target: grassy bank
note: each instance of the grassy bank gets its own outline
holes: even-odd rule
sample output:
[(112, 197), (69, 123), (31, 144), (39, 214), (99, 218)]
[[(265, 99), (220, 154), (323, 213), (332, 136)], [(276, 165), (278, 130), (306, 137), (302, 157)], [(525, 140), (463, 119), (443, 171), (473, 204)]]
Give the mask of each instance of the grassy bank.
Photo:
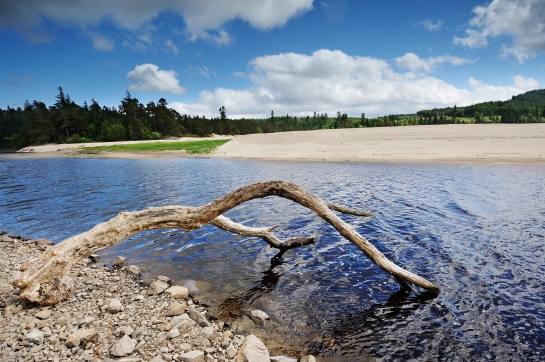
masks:
[(166, 151), (184, 151), (189, 154), (206, 154), (212, 152), (213, 150), (229, 141), (224, 139), (220, 140), (187, 141), (177, 142), (154, 142), (130, 144), (118, 144), (105, 146), (87, 147), (79, 149), (80, 152), (85, 153), (114, 152), (143, 152)]

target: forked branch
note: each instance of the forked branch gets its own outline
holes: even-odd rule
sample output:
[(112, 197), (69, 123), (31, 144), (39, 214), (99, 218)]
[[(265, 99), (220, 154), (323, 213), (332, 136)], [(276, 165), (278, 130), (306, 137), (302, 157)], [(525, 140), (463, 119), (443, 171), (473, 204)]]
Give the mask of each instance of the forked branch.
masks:
[(69, 273), (74, 264), (93, 253), (116, 245), (141, 231), (162, 228), (173, 228), (189, 231), (195, 230), (209, 223), (221, 228), (238, 234), (261, 237), (273, 247), (283, 250), (312, 243), (313, 238), (292, 239), (282, 242), (272, 232), (272, 228), (250, 228), (232, 221), (222, 215), (229, 210), (249, 200), (271, 196), (277, 196), (292, 200), (308, 208), (334, 227), (339, 233), (354, 244), (375, 263), (390, 274), (405, 288), (409, 287), (407, 283), (412, 283), (432, 292), (439, 293), (439, 288), (429, 281), (398, 266), (388, 259), (370, 243), (350, 226), (335, 215), (331, 210), (363, 216), (368, 214), (329, 204), (294, 184), (280, 181), (266, 181), (245, 186), (207, 204), (198, 207), (178, 206), (153, 207), (133, 212), (122, 212), (110, 220), (97, 225), (88, 231), (65, 240), (49, 248), (39, 257), (26, 264), (26, 268), (19, 278), (12, 283), (20, 289), (21, 298), (44, 305), (52, 305), (68, 298), (73, 287), (73, 280)]

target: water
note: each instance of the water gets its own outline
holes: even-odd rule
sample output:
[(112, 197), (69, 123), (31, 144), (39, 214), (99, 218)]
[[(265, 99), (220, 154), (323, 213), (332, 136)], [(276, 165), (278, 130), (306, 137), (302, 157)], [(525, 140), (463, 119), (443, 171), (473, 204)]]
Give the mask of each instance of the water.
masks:
[(176, 280), (193, 280), (201, 289), (201, 299), (209, 303), (216, 314), (235, 318), (243, 311), (257, 308), (266, 311), (273, 319), (264, 338), (272, 349), (313, 353), (323, 360), (484, 360), (537, 361), (545, 359), (545, 258), (545, 165), (469, 165), (260, 162), (207, 159), (113, 160), (83, 159), (17, 160), (0, 159), (0, 230), (35, 238), (44, 237), (57, 242), (86, 230), (120, 212), (170, 204), (200, 205), (248, 183), (276, 178), (296, 183), (328, 201), (374, 213), (372, 218), (340, 216), (397, 264), (434, 282), (443, 292), (436, 298), (418, 289), (410, 293), (401, 292), (394, 281), (333, 229), (303, 207), (277, 197), (251, 201), (227, 213), (230, 218), (250, 226), (278, 225), (279, 236), (314, 236), (317, 244), (291, 250), (276, 261), (274, 251), (259, 239), (239, 236), (208, 226), (190, 233), (168, 230), (144, 232), (103, 253), (106, 261), (119, 254), (142, 266), (146, 275), (166, 274)]

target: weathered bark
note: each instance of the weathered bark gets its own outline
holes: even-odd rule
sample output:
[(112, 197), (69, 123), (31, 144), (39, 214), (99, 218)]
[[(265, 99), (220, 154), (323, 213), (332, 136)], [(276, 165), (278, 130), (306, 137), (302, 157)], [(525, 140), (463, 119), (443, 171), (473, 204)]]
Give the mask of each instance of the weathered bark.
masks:
[(259, 236), (272, 246), (284, 250), (313, 242), (312, 238), (302, 239), (291, 239), (285, 242), (280, 241), (272, 232), (272, 228), (250, 228), (236, 223), (221, 215), (227, 211), (249, 200), (271, 196), (277, 196), (292, 200), (308, 208), (330, 224), (342, 235), (354, 244), (374, 262), (390, 274), (405, 288), (409, 287), (407, 281), (435, 293), (439, 293), (439, 288), (429, 281), (398, 266), (388, 259), (362, 236), (334, 214), (332, 210), (358, 215), (369, 216), (366, 214), (329, 204), (294, 184), (280, 181), (268, 181), (254, 184), (243, 187), (207, 204), (198, 207), (178, 206), (153, 207), (133, 212), (122, 212), (110, 220), (97, 225), (87, 232), (74, 236), (48, 248), (41, 256), (26, 263), (24, 272), (12, 284), (20, 289), (21, 298), (44, 305), (52, 305), (68, 298), (73, 287), (73, 280), (69, 273), (74, 264), (93, 253), (113, 246), (142, 231), (163, 228), (175, 228), (187, 231), (195, 230), (209, 223), (226, 230), (244, 235)]

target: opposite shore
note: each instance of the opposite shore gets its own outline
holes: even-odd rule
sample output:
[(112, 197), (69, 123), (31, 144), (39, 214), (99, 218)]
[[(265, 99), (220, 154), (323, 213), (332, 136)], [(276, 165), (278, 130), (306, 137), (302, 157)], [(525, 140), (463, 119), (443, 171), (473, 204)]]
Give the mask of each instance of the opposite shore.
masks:
[[(126, 158), (131, 159), (152, 158), (207, 157), (290, 161), (403, 162), (490, 163), (502, 162), (509, 163), (545, 163), (545, 122), (532, 124), (467, 124), (341, 129), (255, 134), (237, 136), (210, 154), (193, 156), (181, 151), (170, 151), (130, 153), (124, 152), (103, 152), (96, 154), (80, 152), (81, 148), (112, 143), (66, 144), (57, 144), (27, 147), (15, 153), (0, 154), (0, 158)], [(200, 140), (197, 138), (180, 138), (176, 140)], [(214, 136), (215, 139), (232, 138), (227, 136)], [(158, 142), (156, 141), (132, 141), (136, 142)], [(126, 141), (117, 143), (132, 143)]]

